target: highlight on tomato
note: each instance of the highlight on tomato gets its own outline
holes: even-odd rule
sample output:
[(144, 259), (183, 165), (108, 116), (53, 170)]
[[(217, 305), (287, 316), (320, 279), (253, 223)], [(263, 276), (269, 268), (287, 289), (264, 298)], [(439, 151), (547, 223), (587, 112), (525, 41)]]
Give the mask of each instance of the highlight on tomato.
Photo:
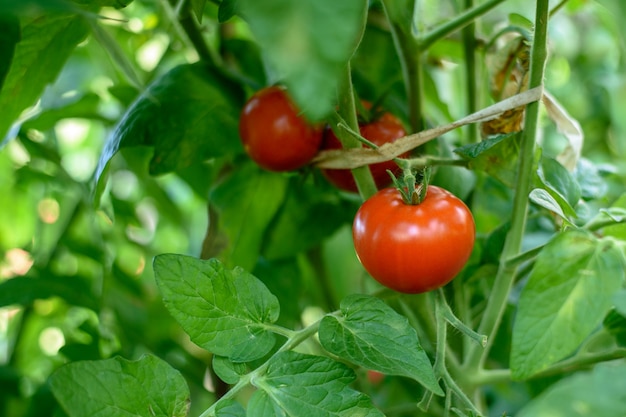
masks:
[(284, 88), (277, 86), (270, 86), (257, 91), (246, 103), (241, 112), (239, 124), (240, 137), (246, 152), (260, 167), (272, 171), (286, 171), (295, 170), (308, 164), (319, 150), (322, 140), (323, 128), (309, 123), (295, 104), (290, 98)]
[(384, 188), (363, 203), (357, 212), (353, 224), (353, 237), (355, 250), (359, 260), (371, 276), (383, 285), (398, 292), (414, 294), (430, 291), (446, 285), (461, 271), (471, 254), (475, 239), (475, 226), (473, 217), (469, 209), (461, 200), (445, 189), (432, 185), (427, 188), (424, 200), (417, 204), (407, 204), (397, 188)]
[[(393, 142), (398, 139), (406, 136), (406, 132), (400, 120), (395, 116), (388, 112), (384, 112), (377, 117), (369, 122), (360, 124), (359, 128), (361, 136), (378, 146)], [(321, 171), (328, 181), (336, 187), (342, 190), (352, 192), (358, 192), (356, 184), (351, 172), (349, 169), (322, 169)], [(378, 189), (385, 187), (391, 183), (391, 178), (386, 170), (396, 173), (400, 170), (393, 161), (387, 161), (368, 166)], [(328, 128), (325, 133), (321, 148), (321, 150), (338, 149), (342, 148), (341, 143), (332, 130)], [(398, 156), (401, 158), (408, 157), (409, 152)], [(363, 104), (366, 108), (370, 107), (369, 103), (364, 102)]]

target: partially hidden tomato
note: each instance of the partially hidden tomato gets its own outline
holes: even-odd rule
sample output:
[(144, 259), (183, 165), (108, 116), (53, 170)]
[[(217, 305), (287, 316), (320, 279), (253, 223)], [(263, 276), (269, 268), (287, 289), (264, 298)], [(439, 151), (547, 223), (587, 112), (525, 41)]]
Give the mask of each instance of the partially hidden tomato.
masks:
[(475, 238), (475, 225), (471, 212), (461, 200), (446, 190), (430, 185), (423, 201), (415, 205), (406, 204), (397, 188), (386, 188), (379, 191), (363, 203), (357, 212), (353, 225), (353, 237), (355, 249), (359, 260), (370, 275), (384, 286), (403, 293), (422, 293), (442, 287), (453, 279), (462, 269), (471, 255)]
[(246, 152), (259, 166), (272, 171), (288, 171), (298, 169), (309, 163), (319, 150), (322, 141), (323, 131), (322, 127), (310, 124), (301, 114), (297, 107), (288, 96), (286, 90), (276, 85), (258, 90), (245, 104), (240, 115), (239, 128), (240, 137)]
[[(389, 112), (385, 112), (378, 118), (365, 124), (359, 125), (360, 135), (379, 146), (392, 142), (402, 137), (406, 136), (406, 132), (400, 120), (395, 116)], [(321, 173), (334, 185), (340, 189), (351, 192), (358, 192), (356, 184), (350, 170), (346, 169), (323, 169)], [(379, 163), (368, 166), (378, 189), (385, 187), (391, 183), (391, 178), (386, 170), (390, 170), (395, 174), (400, 170), (393, 160)], [(321, 150), (334, 149), (340, 149), (342, 146), (339, 140), (331, 129), (327, 129), (322, 144)], [(399, 156), (402, 157), (407, 157), (408, 153)]]

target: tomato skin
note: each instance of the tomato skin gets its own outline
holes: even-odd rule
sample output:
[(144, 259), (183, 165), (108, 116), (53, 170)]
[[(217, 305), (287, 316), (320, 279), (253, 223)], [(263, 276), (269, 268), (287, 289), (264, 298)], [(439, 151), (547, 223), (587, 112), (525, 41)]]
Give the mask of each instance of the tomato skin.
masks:
[(319, 150), (322, 139), (323, 131), (321, 127), (309, 124), (289, 97), (283, 88), (276, 86), (271, 86), (258, 91), (247, 101), (242, 110), (239, 123), (239, 133), (246, 153), (260, 166), (271, 171), (288, 171), (298, 169), (309, 163)]
[(426, 292), (443, 286), (452, 280), (461, 270), (471, 255), (475, 238), (475, 226), (472, 214), (464, 203), (448, 191), (436, 186), (430, 185), (424, 200), (418, 205), (405, 204), (399, 191), (395, 188), (384, 188), (364, 202), (357, 212), (353, 225), (353, 237), (356, 253), (361, 263), (371, 276), (383, 285), (399, 292), (412, 294)]
[[(388, 112), (383, 114), (378, 119), (366, 124), (360, 125), (359, 129), (362, 136), (379, 146), (392, 142), (399, 138), (406, 136), (406, 132), (400, 120), (395, 116)], [(340, 189), (351, 192), (358, 192), (356, 184), (350, 170), (346, 169), (322, 169), (322, 173), (333, 185)], [(380, 163), (369, 165), (369, 167), (376, 185), (378, 189), (385, 187), (391, 183), (391, 178), (386, 170), (390, 170), (396, 174), (400, 171), (398, 167), (392, 160)], [(339, 140), (331, 129), (327, 129), (322, 145), (322, 150), (331, 149), (340, 149), (342, 146)], [(399, 157), (406, 157), (409, 153), (405, 153)]]

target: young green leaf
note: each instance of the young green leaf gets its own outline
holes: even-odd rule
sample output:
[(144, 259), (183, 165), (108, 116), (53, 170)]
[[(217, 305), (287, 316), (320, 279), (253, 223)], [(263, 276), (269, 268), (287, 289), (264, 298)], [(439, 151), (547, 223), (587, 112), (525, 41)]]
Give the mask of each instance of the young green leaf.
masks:
[(319, 333), (320, 342), (325, 349), (342, 358), (369, 369), (392, 375), (400, 375), (414, 379), (436, 394), (444, 395), (438, 384), (431, 364), (418, 339), (415, 329), (410, 326), (406, 318), (397, 313), (378, 298), (362, 295), (350, 295), (341, 302), (341, 316), (326, 316), (320, 324)]
[(602, 364), (597, 366), (590, 372), (580, 372), (558, 382), (549, 388), (537, 398), (525, 406), (516, 416), (521, 417), (552, 417), (621, 416), (626, 415), (626, 364), (622, 363)]
[(517, 379), (527, 378), (572, 353), (580, 344), (601, 322), (613, 304), (612, 297), (623, 283), (624, 277), (623, 255), (611, 240), (599, 240), (587, 232), (576, 230), (572, 230), (560, 234), (546, 245), (538, 257), (529, 279), (520, 296), (516, 318), (513, 329), (511, 357), (511, 368), (513, 377)]
[(530, 192), (529, 197), (531, 201), (539, 206), (544, 208), (558, 215), (563, 219), (569, 222), (568, 216), (565, 213), (561, 205), (547, 190), (539, 188), (535, 188)]
[(50, 378), (50, 385), (54, 395), (69, 417), (78, 417), (102, 415), (111, 416), (172, 417), (186, 417), (189, 410), (190, 395), (184, 377), (164, 361), (154, 356), (146, 355), (136, 361), (131, 361), (118, 357), (110, 359), (93, 361), (82, 361), (70, 363), (58, 369)]
[(287, 178), (283, 175), (263, 170), (253, 163), (239, 165), (238, 169), (211, 190), (210, 199), (219, 215), (219, 228), (226, 233), (228, 240), (227, 248), (220, 256), (228, 266), (236, 265), (248, 270), (252, 270), (257, 262), (260, 254), (265, 232), (284, 200), (288, 183)]
[(538, 172), (539, 181), (541, 185), (558, 203), (565, 213), (572, 217), (576, 217), (576, 212), (574, 208), (578, 203), (581, 197), (581, 190), (579, 185), (568, 171), (557, 161), (551, 158), (542, 158)]
[(240, 87), (203, 62), (194, 64), (177, 66), (158, 79), (133, 103), (107, 140), (96, 170), (95, 177), (98, 182), (110, 159), (123, 147), (150, 146), (155, 149), (150, 165), (150, 174), (157, 175), (177, 170), (208, 159), (239, 153), (243, 150), (238, 135), (238, 121), (243, 95)]
[(237, 12), (246, 20), (259, 43), (270, 68), (274, 71), (274, 81), (283, 81), (289, 90), (290, 95), (307, 116), (313, 120), (320, 120), (334, 109), (335, 101), (335, 93), (339, 77), (357, 47), (364, 29), (368, 2), (360, 0), (301, 0), (297, 1), (285, 0), (237, 0)]
[(11, 125), (26, 108), (33, 105), (41, 95), (48, 84), (54, 81), (65, 63), (77, 44), (84, 40), (88, 33), (88, 25), (82, 16), (63, 13), (49, 13), (22, 23), (21, 31), (21, 41), (16, 44), (12, 62), (0, 91), (0, 108), (2, 112), (0, 119), (0, 143), (5, 136)]
[(275, 296), (270, 293), (262, 282), (241, 268), (227, 270), (216, 258), (206, 261), (183, 255), (165, 254), (156, 257), (154, 263), (155, 278), (163, 296), (164, 303), (172, 315), (189, 335), (192, 341), (201, 347), (217, 355), (224, 356), (235, 362), (245, 362), (257, 359), (268, 353), (275, 344), (275, 335), (266, 328), (267, 324), (274, 323), (279, 315), (279, 304)]
[(311, 417), (328, 416), (342, 416), (379, 417), (384, 415), (373, 406), (369, 397), (348, 387), (355, 378), (355, 374), (350, 368), (327, 357), (307, 355), (291, 351), (276, 354), (270, 361), (266, 374), (251, 381), (259, 389), (252, 397), (248, 405), (248, 414), (257, 417), (292, 416)]

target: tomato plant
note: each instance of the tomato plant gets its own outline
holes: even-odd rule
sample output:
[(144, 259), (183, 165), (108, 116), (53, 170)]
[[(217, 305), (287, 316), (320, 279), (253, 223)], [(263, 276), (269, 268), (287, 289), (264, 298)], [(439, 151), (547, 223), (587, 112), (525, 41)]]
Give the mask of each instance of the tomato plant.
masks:
[(322, 131), (321, 127), (310, 124), (301, 113), (283, 88), (276, 86), (271, 86), (258, 91), (247, 101), (242, 110), (239, 123), (240, 136), (246, 152), (259, 166), (272, 171), (286, 171), (298, 169), (307, 164), (318, 151), (322, 140)]
[(380, 283), (394, 290), (405, 293), (421, 293), (441, 287), (451, 281), (463, 267), (469, 258), (473, 249), (475, 236), (475, 227), (472, 214), (464, 203), (449, 192), (437, 186), (429, 186), (424, 200), (418, 204), (406, 204), (399, 190), (395, 188), (384, 188), (364, 202), (355, 216), (353, 228), (354, 246), (359, 259), (367, 271)]
[[(390, 143), (406, 135), (406, 132), (402, 123), (397, 117), (388, 112), (384, 112), (373, 120), (360, 124), (359, 129), (361, 136), (378, 146)], [(323, 169), (322, 173), (330, 182), (340, 189), (351, 192), (357, 192), (358, 190), (353, 176), (350, 170), (342, 169)], [(391, 183), (391, 179), (387, 171), (398, 172), (398, 166), (392, 161), (388, 161), (369, 165), (369, 169), (376, 185), (379, 189)], [(321, 148), (322, 150), (335, 149), (340, 149), (342, 146), (339, 140), (331, 129), (326, 129)], [(408, 152), (399, 156), (404, 157), (408, 156)]]
[[(0, 417), (80, 417), (129, 415), (163, 417), (327, 416), (458, 417), (626, 416), (626, 122), (626, 26), (619, 21), (626, 13), (624, 0), (449, 0), (443, 1), (339, 0), (0, 0), (0, 201), (0, 306)], [(388, 174), (369, 167), (392, 161), (401, 166), (407, 194), (427, 198), (417, 205), (405, 205), (393, 191), (378, 191)], [(358, 193), (341, 192), (322, 176), (332, 170), (358, 186)], [(319, 151), (323, 125), (337, 134), (343, 148)], [(366, 117), (358, 98), (374, 98), (384, 106), (382, 117)], [(417, 172), (429, 179), (428, 193), (413, 194), (410, 181)], [(363, 145), (356, 132), (376, 143), (379, 136), (402, 137), (377, 148)]]

